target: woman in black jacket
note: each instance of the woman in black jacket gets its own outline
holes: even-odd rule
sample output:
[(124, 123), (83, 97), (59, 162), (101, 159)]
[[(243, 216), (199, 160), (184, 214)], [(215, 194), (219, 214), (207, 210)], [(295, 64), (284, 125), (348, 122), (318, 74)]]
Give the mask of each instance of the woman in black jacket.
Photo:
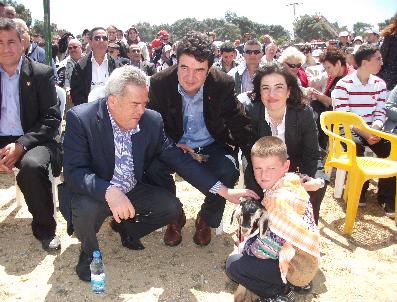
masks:
[[(254, 89), (250, 96), (252, 102), (245, 107), (252, 124), (254, 142), (261, 137), (270, 135), (277, 136), (283, 140), (286, 144), (290, 163), (290, 171), (300, 173), (306, 175), (303, 179), (305, 189), (309, 192), (315, 220), (318, 225), (320, 205), (324, 196), (328, 179), (327, 175), (323, 171), (322, 157), (319, 150), (317, 128), (311, 107), (303, 103), (303, 95), (295, 76), (290, 73), (285, 67), (276, 64), (266, 65), (258, 70), (253, 81)], [(248, 165), (244, 175), (246, 187), (252, 189), (262, 196), (264, 195), (254, 177), (251, 163), (248, 160)]]

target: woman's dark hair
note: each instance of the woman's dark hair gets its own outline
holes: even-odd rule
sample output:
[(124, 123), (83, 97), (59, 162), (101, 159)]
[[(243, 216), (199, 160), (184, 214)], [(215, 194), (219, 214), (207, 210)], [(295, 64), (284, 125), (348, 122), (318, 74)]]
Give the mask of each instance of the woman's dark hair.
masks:
[(68, 45), (68, 39), (69, 37), (74, 38), (73, 34), (72, 34), (68, 32), (64, 33), (58, 42), (59, 49), (59, 53), (65, 53), (67, 49)]
[(330, 62), (331, 64), (335, 66), (338, 61), (340, 61), (342, 66), (346, 66), (346, 59), (345, 55), (341, 50), (333, 48), (326, 50), (325, 52), (320, 55), (319, 59), (320, 63), (324, 63), (326, 61)]
[(252, 96), (253, 101), (261, 101), (261, 86), (261, 81), (263, 77), (269, 75), (274, 74), (278, 74), (284, 77), (288, 88), (290, 90), (290, 94), (287, 100), (287, 105), (302, 108), (306, 106), (303, 100), (303, 94), (301, 89), (298, 83), (296, 76), (291, 73), (286, 67), (277, 63), (270, 63), (272, 64), (267, 64), (262, 67), (258, 69), (253, 80), (253, 84), (254, 88)]

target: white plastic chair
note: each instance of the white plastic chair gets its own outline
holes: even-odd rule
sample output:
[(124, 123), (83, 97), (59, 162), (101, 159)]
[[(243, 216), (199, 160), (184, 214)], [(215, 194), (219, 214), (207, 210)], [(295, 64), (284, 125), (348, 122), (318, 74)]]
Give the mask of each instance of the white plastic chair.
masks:
[[(60, 140), (62, 131), (62, 123), (66, 105), (66, 93), (64, 89), (56, 85), (57, 96), (60, 101), (60, 105), (61, 121), (56, 139), (58, 141)], [(57, 187), (59, 183), (61, 183), (60, 177), (54, 177), (50, 163), (48, 170), (49, 175), (49, 179), (52, 185), (52, 189), (54, 209), (54, 217), (56, 220), (56, 206), (58, 199), (58, 192)], [(24, 199), (23, 195), (17, 183), (16, 179), (19, 169), (15, 168), (13, 170), (15, 178), (16, 196), (16, 202), (18, 207), (21, 207)]]

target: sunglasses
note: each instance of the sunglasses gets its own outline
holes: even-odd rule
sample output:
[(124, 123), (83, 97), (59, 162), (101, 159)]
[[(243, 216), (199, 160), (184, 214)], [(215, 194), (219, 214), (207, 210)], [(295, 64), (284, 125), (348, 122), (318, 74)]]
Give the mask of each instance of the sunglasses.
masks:
[(92, 38), (96, 41), (100, 41), (101, 40), (106, 42), (107, 40), (108, 42), (108, 37), (106, 36), (97, 35)]
[(250, 55), (253, 54), (257, 55), (261, 53), (261, 51), (259, 50), (245, 50), (245, 54), (246, 54)]
[(286, 62), (287, 65), (291, 68), (301, 68), (302, 64), (301, 63), (295, 64), (291, 64)]
[(70, 46), (69, 45), (68, 50), (74, 50), (78, 48), (80, 46)]

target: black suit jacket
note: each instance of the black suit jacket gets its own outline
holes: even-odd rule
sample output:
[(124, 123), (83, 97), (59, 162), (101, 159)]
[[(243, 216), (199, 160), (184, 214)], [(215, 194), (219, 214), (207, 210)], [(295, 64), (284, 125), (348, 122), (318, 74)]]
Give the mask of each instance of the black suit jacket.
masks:
[[(68, 111), (64, 143), (64, 175), (67, 188), (70, 192), (87, 195), (101, 202), (105, 202), (105, 192), (114, 174), (115, 157), (113, 132), (106, 104), (106, 99), (100, 99), (93, 102), (74, 107)], [(157, 112), (147, 109), (139, 121), (140, 131), (132, 136), (132, 152), (134, 164), (134, 174), (138, 182), (142, 182), (146, 169), (154, 159), (158, 158), (176, 171), (186, 180), (206, 195), (217, 181), (215, 177), (194, 160), (189, 154), (185, 154), (165, 135), (161, 116)]]
[[(245, 115), (242, 106), (237, 100), (234, 94), (234, 83), (233, 78), (222, 72), (216, 69), (211, 68), (204, 84), (203, 95), (203, 111), (205, 123), (208, 130), (212, 137), (219, 143), (227, 143), (236, 146), (240, 146), (244, 152), (249, 152), (250, 132), (251, 134), (249, 121)], [(184, 132), (183, 125), (182, 98), (178, 91), (177, 64), (152, 76), (150, 81), (149, 98), (149, 102), (148, 107), (161, 113), (164, 123), (165, 131), (175, 142), (179, 142)]]
[(51, 161), (54, 175), (59, 175), (61, 166), (61, 150), (59, 144), (55, 141), (61, 121), (60, 108), (60, 103), (57, 98), (53, 71), (49, 66), (36, 62), (27, 57), (23, 57), (19, 82), (20, 100), (20, 114), (21, 122), (24, 133), (17, 141), (29, 150), (39, 145), (43, 145), (49, 148), (51, 155)]
[[(91, 60), (92, 56), (92, 51), (90, 54), (85, 56), (80, 59), (73, 69), (70, 86), (71, 89), (70, 92), (73, 104), (78, 105), (87, 102), (89, 94), (91, 90), (92, 74), (92, 64)], [(109, 76), (115, 68), (122, 66), (120, 62), (116, 63), (114, 59), (110, 55), (106, 54), (108, 61), (108, 66)]]
[[(290, 171), (295, 172), (299, 169), (300, 173), (306, 174), (311, 177), (319, 177), (328, 180), (328, 177), (324, 174), (323, 169), (322, 158), (319, 149), (317, 128), (311, 107), (299, 108), (287, 105), (285, 120), (285, 141), (290, 162)], [(265, 108), (262, 102), (255, 101), (245, 107), (252, 124), (252, 129), (254, 133), (253, 137), (255, 141), (264, 136), (272, 136), (271, 129), (265, 119)], [(259, 187), (254, 178), (252, 167), (249, 159), (248, 164), (245, 174), (245, 183), (247, 187), (261, 192), (262, 191)]]

